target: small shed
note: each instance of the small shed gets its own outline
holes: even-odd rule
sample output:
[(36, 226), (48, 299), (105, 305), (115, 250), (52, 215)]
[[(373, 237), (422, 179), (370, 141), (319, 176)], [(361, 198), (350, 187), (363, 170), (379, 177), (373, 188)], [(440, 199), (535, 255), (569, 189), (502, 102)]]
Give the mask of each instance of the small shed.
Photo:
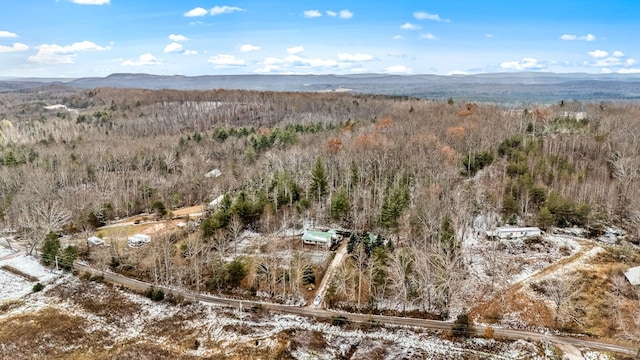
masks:
[(538, 236), (542, 235), (542, 231), (537, 227), (505, 227), (501, 228), (498, 228), (492, 231), (486, 231), (486, 235), (490, 238), (507, 239), (513, 239), (524, 238), (532, 236)]
[(105, 244), (104, 240), (100, 238), (95, 236), (92, 236), (87, 239), (87, 244), (90, 246), (101, 246)]
[(627, 270), (624, 274), (627, 279), (631, 284), (635, 286), (640, 285), (640, 266), (632, 268), (631, 268)]
[(128, 238), (128, 246), (131, 247), (139, 247), (150, 243), (152, 238), (148, 235), (142, 234), (136, 234)]
[(303, 233), (302, 239), (305, 244), (315, 245), (330, 246), (334, 241), (338, 241), (340, 239), (340, 235), (337, 234), (335, 230), (330, 230), (325, 232), (321, 231), (305, 230), (304, 235)]

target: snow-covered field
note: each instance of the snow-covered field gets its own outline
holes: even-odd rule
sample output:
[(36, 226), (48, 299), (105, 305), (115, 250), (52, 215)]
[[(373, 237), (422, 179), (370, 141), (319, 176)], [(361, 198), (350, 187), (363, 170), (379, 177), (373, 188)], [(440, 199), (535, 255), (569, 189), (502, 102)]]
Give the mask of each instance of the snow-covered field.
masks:
[[(0, 302), (12, 299), (17, 299), (31, 292), (33, 287), (34, 283), (21, 276), (2, 268), (2, 267), (9, 266), (35, 278), (40, 282), (44, 284), (53, 281), (58, 275), (41, 265), (36, 258), (24, 255), (2, 261), (0, 261)], [(1, 246), (0, 249), (6, 249)]]

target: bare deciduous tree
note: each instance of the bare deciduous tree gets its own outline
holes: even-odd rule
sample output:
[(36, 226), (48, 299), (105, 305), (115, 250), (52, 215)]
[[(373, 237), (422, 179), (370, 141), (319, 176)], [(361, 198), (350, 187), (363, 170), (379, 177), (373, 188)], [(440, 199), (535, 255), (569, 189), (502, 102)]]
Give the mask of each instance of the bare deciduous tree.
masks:
[(234, 256), (237, 256), (238, 246), (238, 238), (243, 229), (243, 225), (240, 218), (237, 214), (233, 214), (229, 222), (228, 229), (229, 232), (232, 237), (234, 249)]
[(577, 321), (577, 319), (574, 314), (573, 301), (576, 297), (583, 289), (583, 285), (576, 280), (577, 279), (569, 274), (563, 273), (543, 281), (541, 284), (545, 294), (552, 303), (555, 315), (554, 320), (555, 326), (563, 325), (570, 320)]
[(414, 281), (413, 277), (414, 273), (414, 258), (408, 250), (404, 249), (398, 249), (391, 255), (388, 268), (389, 270), (389, 277), (391, 284), (391, 289), (394, 294), (394, 298), (402, 304), (402, 312), (406, 311), (406, 308), (412, 286), (414, 285)]

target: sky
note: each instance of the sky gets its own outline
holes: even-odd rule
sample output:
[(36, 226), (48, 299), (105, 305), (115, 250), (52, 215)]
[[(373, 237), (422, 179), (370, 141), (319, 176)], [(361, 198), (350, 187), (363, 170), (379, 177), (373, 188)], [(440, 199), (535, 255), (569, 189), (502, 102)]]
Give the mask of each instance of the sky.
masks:
[(533, 71), (564, 73), (640, 73), (640, 0), (548, 0), (526, 1), (482, 0), (413, 1), (261, 0), (213, 1), (171, 0), (3, 0), (0, 15), (0, 77), (100, 77), (115, 73), (144, 73), (164, 75), (291, 74), (347, 74), (370, 73), (409, 74), (437, 74), (441, 75)]

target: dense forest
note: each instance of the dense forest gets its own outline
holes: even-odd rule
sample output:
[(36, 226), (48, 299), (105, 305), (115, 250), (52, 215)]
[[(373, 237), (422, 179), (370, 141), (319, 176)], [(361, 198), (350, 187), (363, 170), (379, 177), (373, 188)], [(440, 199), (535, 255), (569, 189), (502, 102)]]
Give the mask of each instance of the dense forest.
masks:
[[(330, 305), (376, 308), (391, 304), (399, 311), (418, 310), (447, 319), (454, 308), (471, 308), (468, 295), (479, 287), (469, 287), (471, 255), (465, 251), (465, 240), (501, 225), (537, 226), (544, 229), (580, 227), (596, 238), (612, 227), (625, 231), (624, 249), (632, 249), (640, 240), (640, 196), (638, 178), (640, 167), (640, 107), (633, 103), (583, 103), (559, 99), (556, 105), (513, 109), (455, 99), (443, 102), (417, 98), (336, 93), (147, 90), (103, 88), (84, 90), (56, 86), (0, 94), (0, 218), (5, 228), (15, 229), (35, 252), (50, 232), (84, 237), (113, 220), (144, 213), (170, 218), (173, 209), (208, 203), (222, 195), (222, 202), (190, 233), (179, 239), (169, 236), (149, 249), (153, 264), (141, 265), (141, 256), (111, 248), (105, 264), (124, 270), (138, 269), (142, 275), (162, 283), (213, 289), (243, 287), (252, 293), (294, 293), (311, 281), (304, 252), (295, 251), (287, 266), (268, 257), (258, 262), (239, 259), (226, 263), (220, 261), (229, 251), (227, 246), (244, 228), (267, 235), (289, 228), (301, 229), (310, 222), (318, 227), (351, 229), (356, 234), (349, 243), (350, 265), (333, 277), (328, 292)], [(561, 317), (558, 305), (554, 325), (587, 329), (605, 326), (572, 316)], [(638, 249), (618, 253), (615, 263), (638, 264)], [(494, 283), (475, 298), (501, 290)], [(212, 169), (220, 169), (219, 177), (204, 177)], [(637, 303), (636, 293), (620, 296)], [(638, 332), (640, 323), (624, 329)], [(611, 332), (619, 331), (619, 324), (612, 324)]]

